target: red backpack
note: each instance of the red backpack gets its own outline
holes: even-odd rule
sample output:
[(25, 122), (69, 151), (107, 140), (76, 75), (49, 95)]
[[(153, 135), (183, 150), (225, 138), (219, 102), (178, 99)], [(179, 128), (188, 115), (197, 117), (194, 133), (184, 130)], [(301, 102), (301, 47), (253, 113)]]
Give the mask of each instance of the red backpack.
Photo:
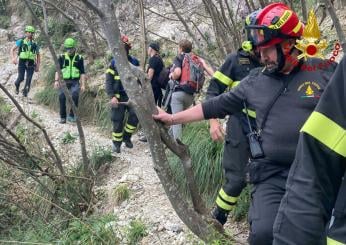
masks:
[(202, 88), (205, 80), (204, 71), (203, 65), (200, 59), (197, 55), (190, 53), (189, 54), (185, 54), (184, 57), (182, 64), (182, 71), (180, 80), (179, 84), (182, 85), (187, 85), (191, 87), (195, 92), (199, 92)]

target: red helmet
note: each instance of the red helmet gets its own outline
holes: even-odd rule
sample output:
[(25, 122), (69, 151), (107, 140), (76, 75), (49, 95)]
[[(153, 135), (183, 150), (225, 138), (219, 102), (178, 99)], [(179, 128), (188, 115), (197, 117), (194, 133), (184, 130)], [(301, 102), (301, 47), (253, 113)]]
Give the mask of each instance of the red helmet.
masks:
[(301, 36), (303, 32), (303, 25), (300, 21), (296, 13), (292, 11), (289, 7), (282, 3), (272, 3), (264, 8), (258, 13), (257, 18), (256, 25), (247, 26), (247, 29), (250, 29), (251, 35), (254, 39), (254, 44), (261, 47), (266, 47), (274, 45), (279, 43), (288, 38), (297, 38)]
[(121, 40), (124, 44), (128, 45), (129, 49), (131, 49), (131, 47), (132, 47), (130, 42), (128, 36), (125, 35), (121, 35)]

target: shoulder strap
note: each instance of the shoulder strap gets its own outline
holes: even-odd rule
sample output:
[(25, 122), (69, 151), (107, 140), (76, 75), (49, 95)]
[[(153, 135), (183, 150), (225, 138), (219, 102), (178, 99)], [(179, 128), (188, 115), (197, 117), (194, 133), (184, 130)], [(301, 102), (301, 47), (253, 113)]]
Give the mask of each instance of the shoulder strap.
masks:
[(277, 100), (280, 96), (287, 88), (287, 81), (285, 81), (284, 80), (283, 85), (274, 97), (272, 101), (270, 102), (265, 110), (264, 116), (262, 121), (258, 130), (258, 134), (260, 135), (264, 127), (268, 117), (270, 111)]

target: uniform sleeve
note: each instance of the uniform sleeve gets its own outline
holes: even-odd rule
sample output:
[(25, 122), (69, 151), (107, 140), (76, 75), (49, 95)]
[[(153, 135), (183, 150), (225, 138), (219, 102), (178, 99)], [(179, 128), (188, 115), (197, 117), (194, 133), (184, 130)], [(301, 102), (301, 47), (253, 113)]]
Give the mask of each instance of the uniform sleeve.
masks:
[(246, 100), (245, 92), (246, 90), (247, 82), (243, 81), (238, 86), (227, 93), (224, 93), (218, 96), (206, 101), (202, 104), (203, 113), (205, 119), (218, 118), (223, 118), (227, 115), (234, 114), (241, 111), (243, 107), (243, 101)]
[(108, 70), (107, 68), (106, 74), (105, 89), (108, 96), (112, 98), (113, 97), (115, 96), (116, 92), (113, 85), (115, 81), (114, 78), (114, 74), (115, 74), (113, 69), (109, 68)]
[(219, 70), (214, 73), (209, 85), (207, 92), (206, 97), (207, 100), (211, 98), (215, 97), (221, 94), (230, 86), (233, 81), (231, 77), (232, 75), (232, 66), (234, 62), (234, 56), (236, 56), (232, 54), (227, 57), (225, 61), (222, 65)]
[(78, 67), (80, 71), (81, 74), (85, 74), (84, 61), (83, 57), (81, 55), (80, 58), (78, 66), (80, 67)]
[(62, 63), (64, 63), (64, 59), (63, 55), (60, 55), (58, 59), (58, 64), (59, 62), (60, 69), (62, 69), (64, 64)]
[(282, 200), (274, 226), (274, 244), (326, 244), (325, 229), (326, 225), (331, 217), (332, 210), (335, 206), (335, 202), (342, 179), (345, 172), (346, 162), (345, 158), (346, 156), (346, 110), (345, 106), (346, 102), (346, 61), (344, 57), (331, 79), (316, 108), (302, 128), (296, 153), (295, 161), (291, 167), (286, 187), (286, 194)]

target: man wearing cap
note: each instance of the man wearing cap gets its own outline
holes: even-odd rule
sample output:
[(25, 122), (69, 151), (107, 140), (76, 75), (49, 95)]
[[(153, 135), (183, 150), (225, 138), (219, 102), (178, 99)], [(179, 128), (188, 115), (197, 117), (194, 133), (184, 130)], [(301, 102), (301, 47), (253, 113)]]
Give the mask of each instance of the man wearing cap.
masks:
[(160, 86), (158, 82), (159, 75), (162, 70), (164, 66), (163, 60), (162, 59), (159, 54), (160, 48), (160, 47), (158, 42), (151, 42), (149, 45), (147, 52), (149, 57), (148, 65), (149, 65), (147, 70), (148, 78), (150, 79), (153, 91), (155, 103), (156, 105), (161, 106), (162, 98), (162, 92)]
[(26, 79), (25, 84), (23, 90), (23, 96), (26, 97), (30, 89), (32, 77), (34, 73), (34, 71), (39, 72), (40, 60), (39, 47), (33, 40), (35, 29), (33, 26), (25, 26), (25, 37), (16, 41), (15, 45), (11, 48), (11, 55), (12, 63), (18, 65), (18, 77), (15, 82), (15, 93), (17, 94), (19, 93), (20, 83), (24, 80), (26, 72)]
[[(85, 81), (86, 79), (84, 65), (84, 61), (82, 56), (76, 53), (76, 40), (72, 38), (67, 38), (64, 42), (64, 48), (66, 52), (59, 57), (59, 63), (61, 71), (63, 76), (62, 78), (66, 84), (67, 89), (71, 92), (72, 99), (76, 107), (78, 107), (79, 96), (80, 90), (84, 91), (85, 87)], [(59, 74), (57, 71), (55, 74), (55, 81), (54, 88), (60, 88), (59, 96), (60, 108), (60, 119), (59, 123), (63, 124), (66, 123), (66, 98), (64, 94), (59, 82), (60, 80)], [(75, 122), (76, 120), (72, 107), (67, 117), (67, 121), (71, 122)]]
[(282, 3), (273, 3), (258, 12), (255, 24), (246, 27), (250, 32), (253, 43), (259, 50), (264, 68), (256, 68), (233, 89), (229, 92), (210, 99), (185, 111), (170, 115), (161, 110), (152, 117), (169, 125), (197, 121), (204, 119), (222, 118), (226, 115), (231, 115), (241, 112), (246, 105), (256, 111), (256, 118), (257, 130), (253, 132), (250, 143), (251, 159), (249, 166), (249, 175), (252, 185), (250, 210), (248, 219), (250, 225), (249, 244), (254, 245), (263, 245), (272, 244), (273, 238), (273, 225), (282, 198), (286, 189), (286, 181), (290, 167), (293, 161), (301, 127), (314, 109), (320, 97), (335, 69), (335, 64), (310, 71), (300, 68), (305, 65), (314, 66), (324, 61), (319, 59), (298, 60), (299, 51), (296, 47), (296, 42), (303, 32), (303, 26), (296, 13)]

